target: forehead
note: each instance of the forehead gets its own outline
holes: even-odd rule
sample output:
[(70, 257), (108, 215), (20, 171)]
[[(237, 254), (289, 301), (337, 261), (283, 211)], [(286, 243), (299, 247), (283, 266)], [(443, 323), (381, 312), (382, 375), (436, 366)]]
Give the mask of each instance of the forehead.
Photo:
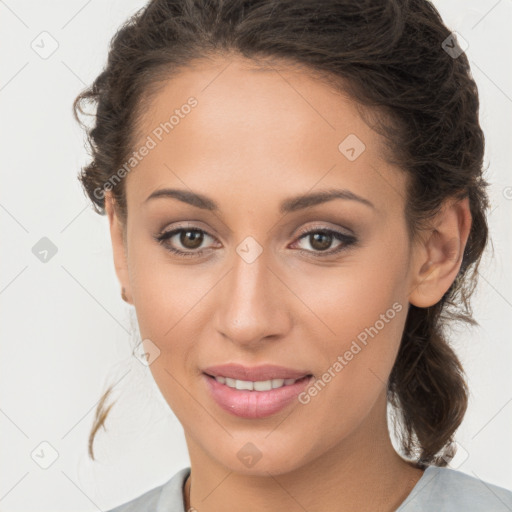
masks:
[(213, 62), (198, 62), (161, 84), (145, 107), (140, 121), (136, 149), (151, 141), (152, 148), (128, 176), (127, 195), (139, 203), (159, 186), (171, 184), (207, 191), (215, 190), (266, 195), (283, 192), (280, 197), (306, 192), (317, 184), (322, 188), (341, 185), (360, 195), (374, 197), (377, 207), (390, 200), (401, 204), (403, 187), (403, 175), (384, 161), (384, 141), (362, 119), (355, 103), (345, 95), (336, 92), (320, 80), (297, 68), (278, 67), (259, 69), (250, 62), (237, 57)]

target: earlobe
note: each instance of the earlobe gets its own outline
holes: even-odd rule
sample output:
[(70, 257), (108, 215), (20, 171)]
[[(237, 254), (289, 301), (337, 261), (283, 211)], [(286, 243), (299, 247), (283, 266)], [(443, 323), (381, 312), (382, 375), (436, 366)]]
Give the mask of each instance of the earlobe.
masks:
[(115, 201), (110, 191), (105, 194), (105, 209), (109, 222), (115, 271), (121, 286), (121, 295), (123, 300), (129, 304), (133, 304), (131, 297), (131, 293), (127, 262), (127, 258), (123, 230), (123, 226), (117, 215), (115, 207)]
[(465, 247), (469, 236), (472, 221), (469, 204), (469, 197), (459, 200), (448, 200), (433, 222), (433, 226), (424, 240), (415, 250), (412, 281), (409, 296), (409, 303), (422, 308), (429, 307), (439, 302), (456, 278), (461, 266)]

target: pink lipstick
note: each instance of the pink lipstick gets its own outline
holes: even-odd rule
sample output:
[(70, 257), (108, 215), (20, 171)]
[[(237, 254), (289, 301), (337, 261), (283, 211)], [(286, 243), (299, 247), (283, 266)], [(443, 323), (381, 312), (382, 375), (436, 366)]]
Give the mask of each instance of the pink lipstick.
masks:
[(274, 365), (263, 365), (255, 367), (248, 367), (237, 364), (228, 364), (208, 367), (204, 369), (203, 374), (210, 396), (224, 410), (236, 416), (250, 419), (254, 419), (267, 417), (280, 411), (295, 401), (300, 393), (305, 389), (314, 377), (308, 370), (302, 371)]

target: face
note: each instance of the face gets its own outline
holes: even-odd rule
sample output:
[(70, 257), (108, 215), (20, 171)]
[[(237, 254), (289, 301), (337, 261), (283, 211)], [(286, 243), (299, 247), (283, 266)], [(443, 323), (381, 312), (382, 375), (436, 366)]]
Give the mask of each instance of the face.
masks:
[[(149, 367), (165, 399), (184, 427), (191, 456), (215, 461), (235, 471), (256, 474), (288, 472), (348, 443), (359, 432), (385, 426), (385, 386), (398, 351), (413, 283), (411, 269), (417, 260), (407, 236), (404, 213), (405, 175), (385, 161), (382, 140), (361, 119), (354, 103), (303, 72), (280, 67), (279, 72), (255, 70), (246, 62), (238, 59), (189, 68), (164, 85), (154, 97), (142, 120), (137, 149), (146, 143), (152, 147), (125, 179), (128, 217), (125, 242), (112, 222), (113, 249), (119, 278), (136, 310), (141, 336), (149, 353), (158, 354)], [(211, 366), (232, 363), (245, 366), (278, 365), (310, 377), (291, 385), (293, 392), (283, 388), (267, 392), (229, 389), (203, 373)], [(291, 198), (331, 190), (346, 192), (323, 202), (295, 202)], [(199, 194), (209, 199), (182, 201), (172, 194), (153, 194), (164, 189), (177, 189), (189, 195)], [(243, 462), (244, 451), (258, 453), (259, 461), (253, 467)], [(162, 126), (177, 109), (172, 128)]]

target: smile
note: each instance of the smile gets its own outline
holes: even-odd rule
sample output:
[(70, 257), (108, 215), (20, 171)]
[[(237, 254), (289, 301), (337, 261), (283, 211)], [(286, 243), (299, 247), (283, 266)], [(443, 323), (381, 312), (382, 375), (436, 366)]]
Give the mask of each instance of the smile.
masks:
[(294, 403), (299, 404), (298, 396), (304, 391), (313, 379), (313, 375), (307, 375), (297, 379), (274, 379), (262, 381), (251, 381), (241, 380), (220, 376), (213, 376), (203, 373), (203, 377), (205, 381), (208, 394), (213, 400), (213, 402), (223, 410), (237, 417), (249, 419), (258, 419), (267, 417), (277, 413), (282, 410), (289, 407)]
[(241, 380), (220, 376), (214, 376), (216, 381), (227, 386), (238, 390), (263, 391), (268, 391), (272, 389), (276, 389), (293, 384), (302, 379), (273, 379), (261, 381), (253, 381)]

